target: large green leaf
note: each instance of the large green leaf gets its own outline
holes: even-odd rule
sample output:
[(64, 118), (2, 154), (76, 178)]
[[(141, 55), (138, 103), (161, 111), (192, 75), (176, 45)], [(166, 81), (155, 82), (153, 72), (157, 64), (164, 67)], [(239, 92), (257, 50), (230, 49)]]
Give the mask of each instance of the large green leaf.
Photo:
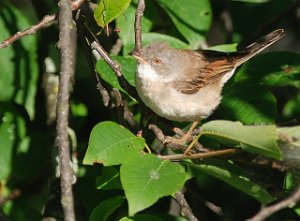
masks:
[(97, 23), (100, 27), (104, 27), (109, 23), (119, 16), (120, 14), (124, 12), (129, 5), (131, 0), (100, 0), (94, 12), (94, 17)]
[(278, 137), (275, 125), (264, 125), (246, 126), (238, 122), (225, 121), (221, 120), (211, 121), (202, 125), (201, 136), (209, 136), (216, 139), (222, 143), (229, 145), (239, 145), (245, 150), (254, 153), (260, 154), (264, 156), (273, 158), (277, 159), (281, 159), (281, 153), (277, 144)]
[(124, 198), (120, 196), (115, 196), (117, 197), (110, 198), (101, 202), (98, 206), (94, 208), (89, 219), (89, 221), (105, 221), (109, 220), (109, 216), (119, 207), (121, 206), (124, 200)]
[(133, 215), (137, 212), (142, 210), (150, 206), (156, 202), (160, 197), (171, 195), (178, 191), (182, 188), (184, 183), (187, 179), (187, 175), (185, 172), (183, 167), (176, 163), (161, 160), (155, 156), (150, 154), (145, 154), (147, 155), (137, 156), (133, 158), (121, 165), (120, 174), (121, 172), (121, 182), (125, 191), (125, 195), (128, 201), (129, 209), (129, 216)]
[[(112, 55), (112, 59), (119, 63), (121, 68), (121, 70), (129, 84), (130, 84), (135, 87), (135, 79), (136, 63), (137, 63), (135, 59), (131, 57), (113, 56)], [(111, 85), (112, 87), (116, 88), (125, 93), (126, 93), (121, 87), (119, 83), (117, 78), (109, 65), (102, 59), (97, 62), (96, 67), (97, 72), (100, 74), (101, 78)]]
[[(8, 47), (0, 50), (0, 64), (1, 68), (0, 75), (0, 101), (15, 102), (24, 106), (31, 119), (33, 119), (35, 113), (34, 109), (35, 103), (35, 98), (37, 87), (38, 73), (36, 40), (36, 36), (27, 36), (17, 41)], [(6, 38), (16, 33), (16, 32), (32, 25), (28, 22), (26, 17), (21, 14), (17, 9), (8, 3), (8, 1), (1, 1), (0, 4), (0, 43)]]
[(16, 165), (13, 164), (13, 160), (15, 159), (17, 152), (21, 153), (22, 152), (26, 152), (29, 146), (30, 138), (26, 134), (26, 125), (24, 120), (20, 113), (16, 110), (14, 106), (6, 103), (0, 103), (0, 118), (1, 122), (0, 127), (0, 170), (0, 181), (6, 180), (11, 174), (12, 170)]
[(191, 164), (192, 167), (197, 169), (225, 182), (229, 184), (239, 190), (249, 195), (257, 200), (264, 204), (270, 203), (276, 199), (268, 193), (265, 189), (249, 179), (242, 169), (233, 163), (228, 161), (223, 160), (219, 160), (213, 159), (215, 160), (207, 160), (203, 161), (199, 164)]
[(166, 11), (174, 23), (179, 32), (186, 38), (189, 43), (194, 49), (199, 48), (200, 44), (204, 41), (206, 32), (208, 31), (211, 23), (212, 17), (212, 12), (209, 0), (178, 0), (174, 1), (164, 0), (158, 0), (158, 2)]
[(106, 166), (117, 165), (122, 163), (134, 156), (140, 154), (144, 147), (145, 142), (143, 138), (138, 137), (133, 134), (128, 130), (120, 125), (116, 124), (117, 123), (106, 121), (108, 122), (102, 122), (96, 125), (93, 129), (90, 135), (89, 144), (82, 164), (92, 165), (94, 163), (102, 163)]

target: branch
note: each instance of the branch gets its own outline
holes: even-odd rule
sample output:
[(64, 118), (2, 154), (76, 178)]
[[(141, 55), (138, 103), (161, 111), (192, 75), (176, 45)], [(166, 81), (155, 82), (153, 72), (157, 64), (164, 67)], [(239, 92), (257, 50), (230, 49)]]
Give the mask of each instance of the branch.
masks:
[(186, 147), (177, 143), (167, 142), (165, 142), (168, 137), (169, 136), (165, 136), (162, 131), (157, 125), (153, 124), (149, 124), (149, 128), (155, 135), (158, 140), (165, 146), (171, 148), (175, 148), (179, 150), (182, 150), (182, 152), (185, 148)]
[(179, 205), (181, 209), (181, 214), (187, 218), (188, 218), (189, 221), (198, 221), (198, 220), (193, 213), (187, 201), (186, 200), (184, 195), (182, 191), (177, 191), (179, 192), (175, 193), (175, 197), (176, 201)]
[(171, 155), (159, 156), (158, 157), (163, 160), (176, 160), (193, 159), (202, 159), (206, 158), (217, 157), (234, 154), (242, 152), (240, 151), (242, 150), (231, 148), (233, 149), (229, 149), (214, 151), (206, 153), (199, 153), (190, 155), (180, 154)]
[(139, 0), (138, 3), (137, 9), (135, 17), (135, 47), (134, 52), (136, 53), (140, 53), (142, 46), (142, 27), (141, 29), (142, 18), (145, 8), (145, 1), (143, 0)]
[(72, 18), (71, 2), (68, 0), (60, 0), (58, 4), (59, 8), (59, 47), (61, 51), (61, 67), (60, 74), (58, 95), (57, 102), (57, 123), (56, 127), (57, 133), (56, 139), (57, 139), (59, 154), (59, 160), (61, 179), (61, 201), (64, 213), (64, 221), (75, 221), (74, 202), (72, 190), (73, 175), (73, 171), (70, 165), (70, 152), (68, 136), (68, 126), (69, 104), (69, 92), (70, 84), (71, 80), (74, 75), (74, 61), (75, 55), (72, 44), (72, 33), (75, 29)]
[(55, 14), (53, 15), (48, 15), (44, 16), (42, 20), (38, 22), (38, 23), (23, 31), (19, 31), (15, 34), (11, 36), (2, 42), (1, 41), (0, 48), (0, 49), (8, 47), (11, 44), (21, 38), (28, 35), (32, 35), (36, 33), (37, 30), (50, 26), (55, 20), (56, 19), (56, 15)]
[[(101, 56), (102, 57), (106, 63), (110, 66), (113, 71), (118, 79), (119, 82), (122, 88), (129, 93), (132, 97), (137, 98), (138, 98), (137, 92), (136, 91), (134, 87), (133, 87), (128, 83), (120, 69), (120, 65), (111, 59), (108, 54), (99, 43), (100, 42), (94, 41), (95, 42), (91, 43), (91, 49), (95, 52), (94, 55), (98, 61), (99, 60)], [(98, 56), (97, 54), (98, 52)]]
[(283, 200), (275, 204), (262, 208), (256, 215), (249, 219), (246, 220), (248, 221), (262, 221), (274, 213), (282, 209), (289, 207), (293, 207), (300, 199), (300, 184), (296, 189), (290, 196)]
[[(23, 37), (28, 35), (32, 35), (36, 33), (37, 30), (48, 27), (48, 26), (52, 25), (57, 18), (57, 14), (52, 14), (54, 15), (45, 15), (41, 21), (40, 21), (36, 24), (22, 31), (19, 31), (15, 34), (9, 37), (2, 42), (0, 44), (0, 49), (8, 47), (11, 44)], [(80, 6), (85, 0), (78, 0), (71, 3), (72, 5), (72, 10), (77, 10)]]
[(16, 189), (12, 191), (8, 196), (4, 197), (0, 196), (0, 206), (4, 205), (6, 203), (19, 197), (20, 195), (21, 197), (21, 191), (18, 189)]

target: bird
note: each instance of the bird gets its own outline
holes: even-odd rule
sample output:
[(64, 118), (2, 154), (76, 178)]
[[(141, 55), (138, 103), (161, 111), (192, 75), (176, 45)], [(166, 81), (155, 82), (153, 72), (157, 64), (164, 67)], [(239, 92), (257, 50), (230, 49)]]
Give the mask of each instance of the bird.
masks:
[(256, 55), (284, 36), (284, 29), (277, 29), (245, 47), (241, 50), (232, 53), (220, 52), (209, 50), (193, 50), (172, 48), (167, 44), (163, 42), (154, 42), (143, 48), (139, 51), (134, 51), (132, 55), (138, 61), (135, 80), (136, 84), (136, 89), (139, 96), (146, 106), (159, 116), (172, 121), (183, 122), (194, 122), (191, 127), (188, 133), (191, 133), (200, 121), (210, 116), (220, 103), (222, 98), (222, 89), (224, 85), (234, 74), (237, 68), (254, 56)]

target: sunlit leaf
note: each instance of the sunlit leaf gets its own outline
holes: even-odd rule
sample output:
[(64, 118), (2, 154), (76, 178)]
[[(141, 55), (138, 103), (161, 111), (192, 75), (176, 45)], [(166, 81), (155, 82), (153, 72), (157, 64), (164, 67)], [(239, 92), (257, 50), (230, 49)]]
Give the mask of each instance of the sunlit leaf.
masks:
[[(121, 70), (124, 75), (124, 76), (130, 85), (135, 86), (135, 77), (136, 65), (137, 63), (135, 59), (131, 57), (112, 56), (112, 59), (116, 61), (120, 66)], [(100, 74), (101, 78), (111, 85), (112, 87), (116, 88), (125, 93), (127, 93), (121, 87), (119, 83), (117, 78), (109, 65), (102, 59), (97, 62), (96, 69), (99, 74)]]
[(88, 148), (84, 157), (83, 164), (91, 165), (94, 163), (102, 163), (106, 166), (115, 165), (121, 164), (130, 158), (136, 155), (139, 155), (143, 148), (145, 142), (143, 138), (138, 137), (133, 134), (127, 129), (113, 122), (106, 121), (108, 122), (102, 122), (96, 125), (93, 129), (90, 135), (89, 144)]
[(276, 129), (275, 125), (262, 125), (246, 126), (238, 122), (225, 121), (221, 120), (211, 121), (202, 125), (202, 129), (201, 132), (202, 136), (208, 136), (216, 139), (222, 143), (234, 145), (239, 145), (245, 150), (250, 152), (277, 159), (281, 159), (281, 153), (277, 144), (278, 135)]
[(160, 197), (171, 195), (180, 190), (187, 178), (187, 174), (185, 172), (183, 167), (178, 164), (167, 161), (161, 160), (155, 156), (150, 154), (139, 156), (132, 158), (128, 161), (121, 165), (121, 182), (125, 191), (125, 195), (128, 201), (129, 209), (129, 215), (133, 215), (137, 212), (142, 210), (150, 206), (156, 202)]
[(94, 17), (97, 23), (100, 27), (104, 27), (109, 23), (119, 16), (121, 13), (125, 13), (124, 12), (129, 5), (131, 0), (100, 0), (94, 12)]

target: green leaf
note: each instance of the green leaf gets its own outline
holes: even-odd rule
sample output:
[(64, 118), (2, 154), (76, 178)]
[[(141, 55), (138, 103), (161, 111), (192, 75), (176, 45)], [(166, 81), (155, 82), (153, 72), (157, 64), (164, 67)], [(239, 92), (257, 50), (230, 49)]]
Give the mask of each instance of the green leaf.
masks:
[(270, 86), (290, 86), (300, 88), (300, 55), (295, 53), (285, 52), (274, 52), (270, 53), (264, 54), (255, 57), (245, 64), (239, 69), (234, 78), (235, 82), (239, 82), (250, 84), (260, 84)]
[(262, 86), (255, 86), (240, 83), (228, 85), (226, 85), (223, 91), (223, 96), (221, 104), (216, 113), (223, 117), (221, 118), (240, 121), (245, 124), (270, 123), (274, 123), (276, 119), (277, 102), (274, 96), (266, 87)]
[(237, 50), (237, 46), (238, 44), (236, 43), (232, 43), (234, 44), (224, 44), (220, 45), (212, 46), (206, 49), (210, 50), (222, 52), (236, 52)]
[(284, 189), (284, 190), (288, 191), (292, 191), (295, 187), (296, 188), (299, 182), (298, 182), (299, 180), (297, 179), (297, 175), (295, 176), (296, 175), (291, 172), (288, 172), (285, 177), (283, 185)]
[(113, 167), (103, 167), (102, 170), (102, 176), (97, 177), (96, 182), (96, 188), (99, 189), (109, 190), (118, 189), (122, 189), (122, 186), (120, 180), (120, 174), (118, 170)]
[(239, 145), (246, 151), (263, 155), (264, 156), (273, 158), (277, 159), (281, 159), (281, 153), (278, 146), (276, 142), (278, 137), (275, 125), (264, 125), (246, 126), (238, 122), (234, 122), (219, 120), (215, 121), (211, 121), (202, 125), (201, 136), (203, 135), (211, 137), (216, 139), (222, 143), (225, 143), (231, 145)]
[(206, 32), (209, 30), (212, 18), (212, 11), (209, 0), (178, 0), (174, 1), (164, 0), (158, 0), (158, 3), (163, 7), (170, 17), (174, 24), (178, 30), (187, 40), (193, 49), (199, 48), (200, 44), (204, 41)]
[(11, 174), (12, 170), (16, 165), (12, 163), (17, 153), (26, 152), (29, 146), (30, 138), (26, 136), (26, 125), (24, 120), (20, 113), (16, 110), (14, 106), (6, 103), (0, 103), (0, 121), (1, 119), (0, 128), (0, 144), (1, 142), (0, 149), (0, 181), (5, 181)]
[(222, 160), (206, 160), (201, 162), (201, 164), (191, 164), (192, 167), (196, 169), (206, 173), (212, 176), (225, 182), (239, 190), (249, 195), (263, 204), (270, 203), (276, 199), (268, 193), (265, 189), (252, 181), (245, 175), (242, 169), (233, 163), (228, 161)]
[(173, 216), (166, 214), (160, 214), (156, 216), (152, 215), (144, 214), (136, 214), (135, 216), (130, 218), (126, 217), (121, 218), (119, 221), (186, 221), (188, 220), (184, 217), (177, 216)]
[(89, 219), (89, 221), (104, 221), (109, 220), (109, 216), (112, 215), (115, 210), (123, 204), (124, 200), (122, 196), (115, 196), (117, 197), (110, 198), (101, 202), (98, 206), (94, 208)]
[[(121, 70), (124, 75), (124, 76), (130, 85), (135, 86), (135, 81), (136, 61), (134, 58), (130, 57), (112, 56), (111, 58), (120, 64)], [(117, 78), (109, 65), (102, 59), (97, 62), (96, 67), (97, 72), (99, 73), (102, 79), (108, 83), (113, 87), (118, 89), (123, 92), (126, 93), (121, 87), (119, 83)]]
[(128, 201), (129, 209), (129, 215), (131, 216), (140, 211), (154, 204), (160, 197), (171, 195), (175, 193), (181, 189), (187, 179), (187, 175), (185, 172), (183, 167), (176, 163), (161, 160), (155, 156), (150, 154), (147, 154), (142, 156), (137, 156), (128, 161), (121, 165), (120, 174), (121, 172), (121, 182), (125, 191), (125, 195)]
[(119, 16), (120, 14), (124, 12), (129, 5), (131, 1), (132, 0), (100, 0), (94, 12), (94, 17), (98, 25), (103, 28), (104, 27), (109, 23)]
[[(17, 41), (8, 47), (0, 50), (0, 64), (1, 68), (0, 75), (0, 101), (10, 102), (14, 102), (23, 106), (26, 110), (30, 118), (33, 119), (35, 114), (34, 105), (35, 107), (35, 97), (37, 88), (38, 74), (37, 53), (36, 40), (36, 36), (27, 36)], [(6, 1), (1, 1), (0, 4), (0, 42), (18, 31), (33, 25), (28, 22), (26, 17), (21, 14), (20, 11), (11, 5)]]
[[(116, 25), (120, 31), (118, 34), (122, 40), (123, 45), (125, 46), (129, 44), (133, 45), (135, 40), (134, 26), (135, 18), (136, 7), (137, 6), (132, 3), (131, 3), (124, 13), (124, 16), (120, 16), (118, 20), (117, 18)], [(152, 26), (153, 21), (149, 19), (144, 15), (142, 19), (142, 33), (144, 33), (149, 32)], [(152, 5), (152, 2), (147, 3), (146, 11), (147, 10), (150, 8), (148, 7)]]
[(292, 118), (298, 116), (300, 116), (300, 108), (299, 110), (300, 102), (300, 93), (297, 94), (297, 95), (290, 99), (288, 101), (285, 105), (283, 109), (283, 113), (284, 117), (288, 118)]
[(124, 217), (119, 220), (120, 221), (134, 221), (134, 220), (127, 217)]
[(130, 158), (136, 155), (140, 154), (144, 147), (145, 142), (143, 138), (138, 137), (133, 134), (128, 130), (120, 125), (113, 122), (108, 121), (99, 123), (94, 127), (90, 135), (89, 144), (82, 164), (91, 165), (94, 163), (102, 163), (106, 166), (116, 165), (121, 164)]
[[(190, 48), (189, 45), (188, 45), (180, 40), (171, 36), (158, 33), (149, 32), (151, 33), (146, 33), (142, 35), (143, 44), (144, 46), (149, 44), (153, 42), (164, 42), (168, 44), (172, 47), (177, 48), (189, 49)], [(125, 55), (132, 51), (134, 48), (134, 44), (133, 42), (128, 44), (124, 47), (123, 51)]]
[(159, 217), (152, 215), (142, 214), (138, 214), (136, 215), (135, 216), (130, 218), (126, 217), (124, 217), (118, 221), (165, 221)]

